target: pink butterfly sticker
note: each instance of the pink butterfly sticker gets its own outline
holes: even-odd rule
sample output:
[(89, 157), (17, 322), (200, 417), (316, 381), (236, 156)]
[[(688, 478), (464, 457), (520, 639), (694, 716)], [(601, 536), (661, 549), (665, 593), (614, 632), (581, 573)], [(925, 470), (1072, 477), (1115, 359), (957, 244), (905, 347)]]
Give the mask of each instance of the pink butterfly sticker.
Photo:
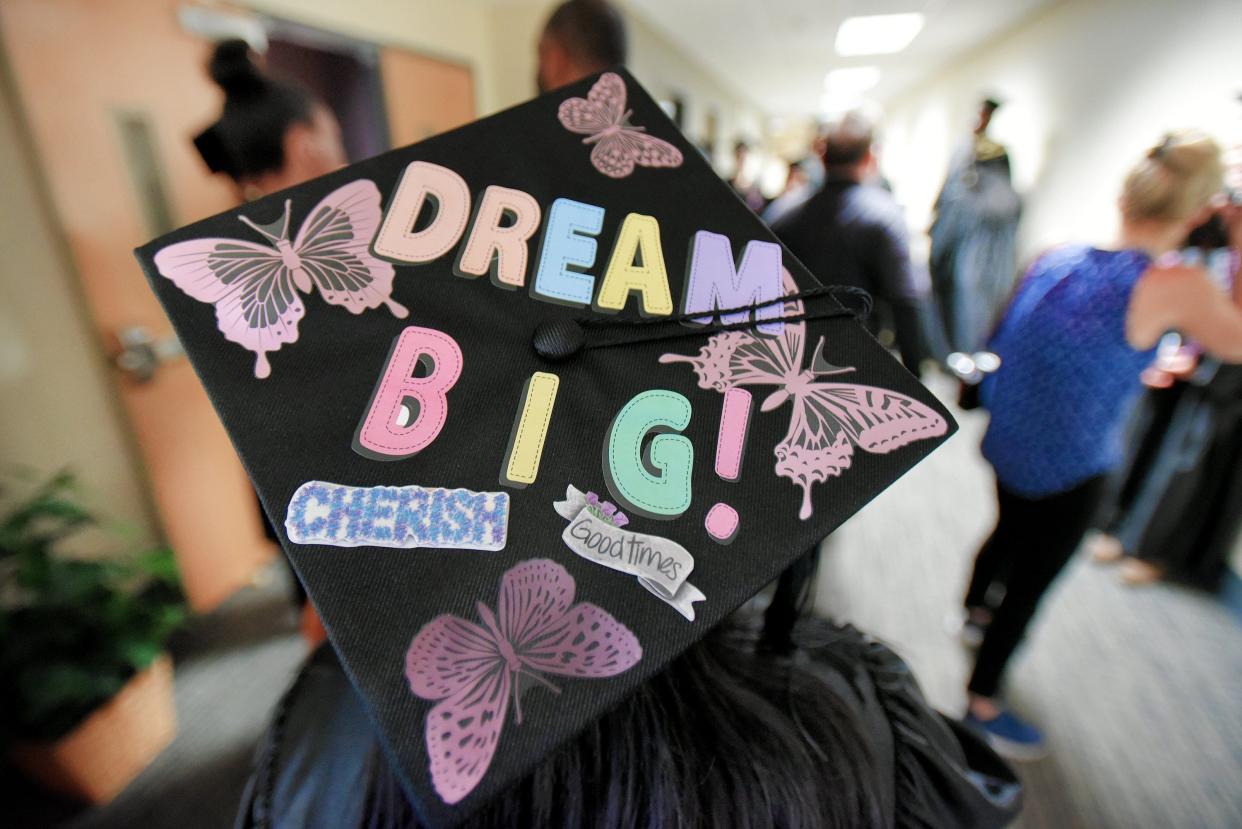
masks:
[(409, 310), (391, 299), (394, 268), (371, 255), (369, 247), (381, 219), (381, 196), (373, 181), (360, 179), (333, 191), (311, 210), (292, 243), (289, 238), (291, 202), (286, 199), (283, 220), (263, 226), (243, 216), (237, 217), (267, 240), (267, 245), (232, 239), (206, 238), (171, 244), (153, 257), (159, 272), (192, 298), (215, 305), (218, 328), (226, 338), (256, 353), (254, 375), (266, 379), (272, 370), (266, 354), (298, 339), (298, 324), (306, 311), (298, 291), (309, 294), (314, 286), (327, 303), (343, 306), (355, 315), (383, 304), (398, 318), (406, 318)]
[(407, 652), (405, 673), (413, 693), (422, 699), (438, 701), (426, 716), (425, 735), (433, 787), (445, 803), (456, 804), (478, 785), (494, 758), (512, 698), (517, 724), (522, 724), (521, 690), (522, 678), (539, 683), (558, 695), (561, 691), (542, 674), (579, 678), (605, 678), (623, 673), (641, 660), (642, 650), (636, 636), (607, 612), (592, 603), (574, 603), (575, 581), (565, 568), (550, 559), (532, 559), (520, 563), (502, 575), (496, 613), (480, 600), (476, 605), (482, 625), (446, 613), (430, 621), (415, 636)]
[(609, 72), (601, 75), (585, 98), (573, 97), (562, 102), (558, 110), (558, 119), (569, 131), (588, 135), (583, 144), (595, 144), (590, 155), (592, 164), (602, 173), (613, 178), (623, 178), (631, 174), (636, 164), (652, 168), (680, 166), (683, 160), (681, 151), (668, 142), (645, 133), (645, 127), (630, 125), (629, 120), (632, 110), (625, 109), (627, 95), (624, 80), (617, 74)]
[[(790, 479), (804, 491), (799, 516), (804, 521), (812, 515), (811, 488), (815, 484), (840, 475), (850, 466), (855, 444), (866, 452), (883, 454), (916, 441), (946, 434), (946, 419), (925, 404), (896, 392), (866, 385), (820, 381), (819, 377), (847, 373), (855, 369), (832, 366), (823, 359), (824, 337), (820, 338), (810, 369), (802, 370), (806, 325), (804, 321), (783, 324), (783, 333), (771, 337), (746, 331), (729, 331), (712, 336), (695, 357), (669, 353), (660, 357), (660, 363), (689, 362), (697, 376), (699, 387), (724, 392), (736, 386), (765, 385), (778, 387), (761, 404), (760, 411), (771, 411), (791, 400), (793, 409), (789, 431), (774, 450), (776, 475)], [(801, 302), (786, 302), (784, 316), (802, 314)], [(792, 294), (798, 289), (786, 274), (786, 286)]]

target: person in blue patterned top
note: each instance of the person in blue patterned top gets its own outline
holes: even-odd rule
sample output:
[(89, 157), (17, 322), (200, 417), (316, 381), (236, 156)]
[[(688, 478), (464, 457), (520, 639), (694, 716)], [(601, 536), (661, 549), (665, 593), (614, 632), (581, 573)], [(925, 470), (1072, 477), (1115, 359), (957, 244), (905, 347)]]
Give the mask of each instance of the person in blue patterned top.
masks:
[(1169, 133), (1127, 176), (1120, 199), (1121, 237), (1116, 250), (1070, 245), (1045, 254), (1032, 265), (989, 343), (1001, 359), (1001, 368), (983, 384), (979, 397), (992, 416), (981, 449), (995, 470), (999, 513), (996, 528), (978, 553), (965, 601), (966, 633), (979, 645), (969, 687), (967, 722), (983, 732), (1000, 752), (1015, 759), (1035, 758), (1044, 752), (1040, 732), (1005, 709), (998, 697), (1004, 670), (1045, 592), (1077, 548), (1101, 500), (1106, 476), (1122, 463), (1124, 423), (1141, 389), (1140, 376), (1163, 333), (1176, 329), (1224, 361), (1242, 361), (1242, 279), (1235, 279), (1232, 295), (1221, 291), (1200, 268), (1161, 265), (1161, 258), (1177, 249), (1190, 231), (1218, 209), (1223, 212), (1235, 251), (1242, 248), (1242, 211), (1235, 205), (1215, 206), (1223, 175), (1219, 146), (1200, 132)]

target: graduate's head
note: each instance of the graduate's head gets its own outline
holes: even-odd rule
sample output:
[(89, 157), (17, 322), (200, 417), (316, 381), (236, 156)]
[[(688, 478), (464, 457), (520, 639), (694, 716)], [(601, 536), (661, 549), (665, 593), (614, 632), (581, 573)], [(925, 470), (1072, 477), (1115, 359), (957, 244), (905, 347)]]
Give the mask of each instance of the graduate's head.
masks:
[(346, 163), (339, 126), (329, 109), (304, 88), (268, 76), (259, 68), (247, 43), (239, 39), (223, 41), (216, 46), (207, 67), (214, 82), (224, 91), (225, 99), (220, 118), (193, 140), (211, 172), (225, 174), (237, 185), (240, 196), (249, 199), (331, 172)]
[(827, 126), (819, 142), (825, 171), (831, 175), (863, 180), (874, 166), (875, 160), (873, 149), (875, 126), (873, 120), (862, 111), (856, 110), (846, 114), (836, 121)]
[(1167, 133), (1131, 170), (1125, 179), (1120, 200), (1120, 205), (1124, 219), (1131, 223), (1150, 223), (1170, 226), (1171, 232), (1183, 234), (1206, 219), (1211, 210), (1210, 200), (1222, 189), (1223, 169), (1220, 146), (1204, 133), (1188, 130)]
[[(528, 774), (462, 824), (462, 829), (536, 826), (560, 829), (588, 826), (621, 829), (635, 826), (736, 827), (866, 827), (882, 825), (883, 762), (875, 754), (863, 720), (838, 687), (822, 678), (827, 662), (801, 646), (781, 655), (758, 647), (753, 630), (728, 623), (692, 647), (623, 702), (551, 754)], [(376, 755), (365, 824), (390, 829), (419, 829), (423, 827), (386, 760)], [(825, 653), (838, 633), (825, 623), (810, 622), (800, 636), (823, 640)]]
[(618, 10), (605, 0), (567, 0), (554, 9), (545, 25), (537, 45), (538, 59), (537, 84), (541, 92), (560, 87), (624, 62), (627, 54), (627, 40), (624, 20)]

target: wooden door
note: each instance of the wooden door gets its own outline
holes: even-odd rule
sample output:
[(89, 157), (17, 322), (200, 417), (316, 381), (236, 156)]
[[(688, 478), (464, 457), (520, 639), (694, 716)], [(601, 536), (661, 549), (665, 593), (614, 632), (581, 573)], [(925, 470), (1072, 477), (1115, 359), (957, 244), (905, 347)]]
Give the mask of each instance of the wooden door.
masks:
[[(140, 325), (158, 339), (170, 336), (170, 326), (130, 252), (169, 224), (181, 225), (227, 208), (234, 202), (228, 186), (210, 177), (191, 146), (191, 135), (218, 115), (220, 97), (203, 70), (210, 47), (178, 26), (176, 0), (3, 0), (0, 4), (0, 37), (49, 191), (98, 334), (100, 348), (112, 349), (118, 331)], [(149, 383), (137, 384), (117, 374), (120, 393), (138, 445), (166, 537), (177, 554), (191, 604), (198, 610), (211, 609), (245, 582), (276, 550), (264, 537), (255, 497), (230, 443), (189, 364), (183, 359), (161, 366)]]
[(422, 55), (400, 48), (384, 46), (380, 50), (380, 70), (392, 147), (399, 147), (414, 143), (432, 135), (469, 123), (475, 119), (475, 110), (472, 73), (467, 66)]

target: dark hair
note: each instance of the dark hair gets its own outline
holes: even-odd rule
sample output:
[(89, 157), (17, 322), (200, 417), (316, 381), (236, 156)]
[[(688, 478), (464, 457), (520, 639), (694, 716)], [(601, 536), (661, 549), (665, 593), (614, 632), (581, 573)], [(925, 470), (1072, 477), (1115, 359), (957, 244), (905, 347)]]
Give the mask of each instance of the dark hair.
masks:
[[(754, 626), (728, 622), (678, 658), (618, 706), (550, 756), (525, 779), (496, 797), (462, 827), (473, 829), (520, 826), (615, 829), (642, 826), (719, 827), (870, 827), (882, 824), (877, 766), (859, 717), (835, 687), (817, 675), (804, 650), (783, 654), (760, 648)], [(381, 754), (375, 753), (366, 827), (411, 829), (421, 824)], [(808, 624), (830, 634), (830, 626), (812, 621)], [(830, 638), (818, 643), (831, 652)]]
[(605, 0), (566, 0), (553, 11), (544, 27), (544, 32), (553, 35), (573, 57), (582, 62), (601, 68), (624, 63), (627, 56), (627, 38), (624, 20), (618, 11)]
[(847, 114), (838, 121), (828, 127), (823, 138), (823, 160), (825, 167), (845, 167), (854, 165), (861, 161), (871, 149), (874, 138), (874, 126), (870, 119), (860, 112), (855, 111)]
[(208, 65), (210, 77), (225, 92), (225, 102), (219, 119), (194, 138), (194, 144), (210, 170), (228, 175), (236, 181), (279, 169), (284, 165), (283, 137), (294, 123), (311, 123), (316, 100), (306, 89), (268, 77), (255, 63), (249, 46), (244, 40), (232, 39), (217, 43)]

